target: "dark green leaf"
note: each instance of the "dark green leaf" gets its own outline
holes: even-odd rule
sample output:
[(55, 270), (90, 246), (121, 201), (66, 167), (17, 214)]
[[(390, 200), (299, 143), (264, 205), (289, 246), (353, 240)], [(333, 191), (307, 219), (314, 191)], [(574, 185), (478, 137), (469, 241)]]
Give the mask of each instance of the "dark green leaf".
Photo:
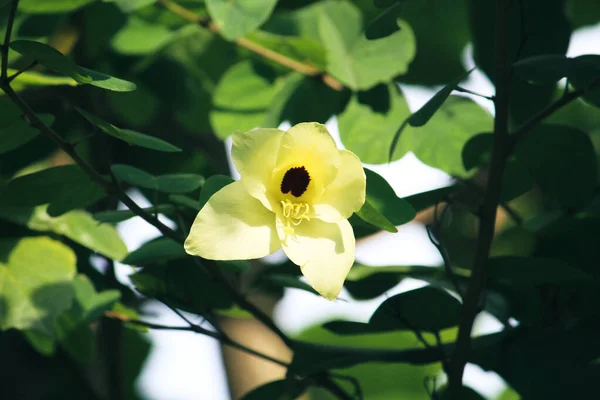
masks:
[[(0, 155), (13, 150), (29, 142), (37, 137), (40, 132), (36, 129), (30, 126), (16, 114), (16, 118), (9, 118), (14, 115), (6, 116), (0, 115), (3, 120), (0, 127)], [(49, 114), (42, 114), (38, 116), (46, 126), (51, 126), (54, 120), (54, 116)], [(0, 103), (0, 107), (4, 107), (4, 103)]]
[(90, 205), (105, 196), (103, 189), (90, 180), (88, 176), (76, 165), (68, 165), (64, 166), (54, 167), (15, 178), (6, 186), (0, 189), (0, 204), (6, 207), (29, 207), (49, 203), (48, 213), (52, 216), (57, 216), (76, 208), (83, 208)]
[(417, 213), (425, 209), (435, 205), (443, 201), (447, 200), (449, 196), (457, 192), (458, 188), (457, 186), (442, 187), (444, 188), (434, 189), (429, 191), (416, 194), (406, 197), (405, 200), (409, 202)]
[(401, 3), (396, 3), (382, 13), (369, 23), (365, 32), (366, 39), (373, 40), (383, 38), (388, 36), (396, 32), (400, 29), (397, 22), (401, 8)]
[(197, 314), (202, 314), (213, 308), (226, 309), (232, 306), (232, 302), (221, 285), (212, 279), (209, 274), (205, 272), (203, 268), (194, 263), (189, 258), (185, 261), (181, 260), (157, 265), (147, 266), (140, 271), (130, 276), (131, 280), (139, 291), (150, 297), (157, 297), (175, 307)]
[(309, 385), (309, 381), (307, 380), (284, 379), (284, 380), (273, 381), (265, 384), (254, 389), (243, 397), (242, 400), (262, 400), (266, 399), (273, 400), (294, 400), (303, 394)]
[(88, 84), (109, 90), (118, 91), (131, 91), (136, 89), (136, 84), (78, 66), (68, 58), (52, 47), (42, 43), (28, 40), (18, 40), (11, 43), (10, 47), (14, 50), (23, 55), (34, 59), (49, 68), (61, 74), (71, 77), (76, 81), (83, 84)]
[(591, 141), (588, 135), (576, 129), (558, 125), (543, 124), (534, 129), (517, 145), (516, 152), (517, 160), (525, 166), (531, 176), (547, 196), (557, 200), (564, 208), (581, 207), (591, 200), (593, 190), (597, 181), (596, 155)]
[(552, 54), (548, 55), (543, 55), (535, 56), (518, 61), (513, 66), (515, 73), (523, 79), (531, 82), (543, 84), (553, 83), (569, 75), (572, 71), (573, 65), (572, 60), (563, 55), (557, 54)]
[[(169, 195), (169, 200), (176, 204), (181, 205), (193, 210), (197, 211), (201, 208), (199, 202), (191, 198), (184, 195)], [(206, 186), (206, 183), (203, 185)]]
[(405, 200), (397, 197), (393, 189), (385, 179), (376, 173), (368, 169), (365, 169), (367, 184), (367, 195), (365, 205), (356, 214), (365, 221), (379, 228), (392, 232), (397, 232), (396, 225), (401, 225), (411, 221), (415, 217), (416, 213), (410, 204)]
[(550, 259), (510, 256), (494, 257), (488, 261), (488, 274), (490, 278), (509, 284), (517, 286), (528, 285), (561, 284), (590, 282), (591, 276), (580, 270), (571, 266), (567, 263), (559, 260)]
[(194, 191), (204, 184), (204, 180), (202, 176), (194, 174), (171, 174), (158, 176), (156, 177), (146, 172), (131, 166), (119, 164), (111, 166), (114, 173), (118, 179), (125, 181), (131, 184), (146, 188), (168, 193), (184, 193)]
[(293, 276), (282, 274), (274, 274), (266, 274), (261, 277), (261, 279), (269, 283), (274, 284), (280, 287), (287, 288), (293, 288), (302, 290), (318, 295), (318, 293), (308, 284), (304, 282)]
[(154, 150), (166, 152), (179, 152), (183, 150), (161, 139), (127, 129), (122, 129), (110, 124), (99, 118), (81, 109), (77, 108), (77, 111), (87, 119), (91, 123), (97, 127), (103, 132), (109, 135), (117, 138), (131, 144)]
[(187, 255), (182, 245), (168, 238), (160, 238), (144, 243), (141, 247), (127, 255), (122, 261), (122, 263), (132, 265), (143, 265), (151, 263), (159, 263), (176, 259), (185, 258)]
[(276, 0), (239, 0), (232, 2), (225, 0), (206, 0), (206, 4), (211, 17), (221, 34), (228, 40), (232, 41), (244, 36), (258, 28), (269, 16), (273, 10), (277, 2)]
[(75, 302), (74, 306), (77, 312), (84, 323), (90, 323), (97, 320), (103, 315), (104, 311), (112, 309), (119, 299), (121, 294), (118, 290), (109, 290), (97, 292), (92, 283), (85, 275), (78, 275), (73, 281), (73, 285), (75, 298)]

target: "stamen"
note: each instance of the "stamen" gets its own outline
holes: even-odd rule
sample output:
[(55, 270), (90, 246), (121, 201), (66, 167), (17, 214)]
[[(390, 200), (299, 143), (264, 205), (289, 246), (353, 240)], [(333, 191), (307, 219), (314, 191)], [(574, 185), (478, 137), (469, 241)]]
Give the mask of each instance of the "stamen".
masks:
[(298, 226), (304, 220), (310, 221), (310, 217), (308, 215), (310, 210), (310, 206), (306, 203), (293, 203), (287, 199), (281, 201), (283, 218), (285, 218), (285, 222), (284, 231), (286, 235), (294, 235), (294, 226)]

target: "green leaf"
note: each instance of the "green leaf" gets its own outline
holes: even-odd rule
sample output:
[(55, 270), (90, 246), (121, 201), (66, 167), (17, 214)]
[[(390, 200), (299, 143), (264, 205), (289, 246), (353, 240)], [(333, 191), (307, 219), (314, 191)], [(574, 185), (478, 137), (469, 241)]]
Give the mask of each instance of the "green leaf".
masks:
[(0, 188), (0, 204), (5, 207), (30, 207), (49, 203), (48, 212), (50, 216), (58, 216), (72, 209), (87, 207), (105, 196), (104, 190), (96, 184), (76, 165), (65, 165), (46, 169), (18, 177), (10, 181), (4, 188)]
[(111, 168), (116, 177), (131, 184), (146, 188), (168, 193), (184, 193), (194, 191), (204, 184), (204, 177), (194, 174), (167, 174), (156, 177), (146, 172), (134, 167), (120, 164), (115, 164)]
[(59, 217), (55, 218), (51, 217), (44, 211), (43, 207), (38, 207), (26, 225), (31, 229), (41, 231), (50, 231), (62, 235), (87, 248), (114, 260), (121, 260), (127, 253), (127, 248), (116, 230), (113, 226), (105, 224), (100, 224), (88, 213), (84, 211), (78, 210), (71, 211)]
[(73, 285), (76, 301), (75, 306), (83, 321), (89, 323), (97, 320), (103, 315), (104, 311), (112, 309), (117, 303), (121, 295), (118, 290), (106, 290), (98, 293), (95, 289), (91, 281), (84, 275), (77, 275), (73, 281)]
[[(587, 91), (583, 95), (583, 99), (587, 102), (597, 107), (600, 107), (600, 87), (599, 83), (600, 77), (600, 55), (583, 55), (573, 59), (575, 66), (575, 73), (569, 76), (571, 84), (577, 89), (583, 90)], [(588, 88), (591, 84), (595, 84), (595, 88), (588, 90)]]
[[(169, 195), (169, 200), (179, 205), (186, 207), (195, 211), (197, 211), (201, 208), (199, 202), (191, 198), (184, 195)], [(202, 186), (206, 187), (207, 182)]]
[(513, 69), (518, 76), (533, 83), (544, 84), (554, 83), (570, 74), (573, 67), (572, 59), (560, 54), (548, 54), (535, 56), (520, 60), (513, 65)]
[(276, 0), (237, 0), (234, 2), (226, 0), (206, 0), (206, 4), (209, 13), (214, 23), (217, 27), (221, 35), (228, 40), (232, 41), (244, 36), (258, 28), (269, 16), (272, 12), (277, 2)]
[(235, 181), (231, 177), (223, 175), (213, 175), (207, 179), (200, 193), (199, 202), (199, 210), (204, 206), (211, 196), (224, 187)]
[(156, 3), (157, 0), (103, 0), (106, 2), (114, 2), (120, 10), (126, 13), (132, 13), (132, 12), (152, 4)]
[(153, 150), (168, 152), (181, 152), (181, 149), (161, 139), (127, 129), (122, 129), (108, 123), (100, 118), (89, 113), (79, 108), (76, 108), (79, 113), (83, 116), (91, 123), (99, 128), (103, 132), (118, 139), (122, 140), (128, 143)]
[(513, 286), (532, 286), (553, 284), (560, 285), (564, 285), (574, 283), (590, 283), (591, 276), (579, 269), (573, 267), (564, 261), (548, 258), (539, 258), (512, 256), (504, 256), (502, 257), (492, 257), (488, 262), (488, 274), (490, 278)]
[(74, 11), (96, 0), (21, 0), (19, 3), (19, 11), (34, 14), (61, 13)]
[(463, 165), (461, 153), (464, 146), (471, 137), (481, 132), (491, 131), (493, 120), (489, 113), (471, 100), (466, 98), (451, 96), (440, 108), (426, 125), (419, 128), (415, 128), (408, 126), (404, 129), (400, 137), (396, 151), (402, 154), (411, 151), (423, 162), (428, 165), (440, 169), (453, 176), (469, 176)]
[(460, 302), (445, 291), (431, 286), (421, 288), (398, 294), (383, 302), (371, 317), (368, 324), (353, 322), (339, 321), (326, 324), (325, 328), (339, 334), (345, 335), (350, 334), (371, 333), (406, 330), (436, 332), (458, 325)]
[(0, 298), (0, 329), (4, 330), (12, 328), (21, 329), (32, 329), (49, 335), (53, 332), (55, 322), (58, 316), (70, 306), (73, 296), (73, 290), (70, 283), (76, 272), (76, 258), (71, 249), (59, 242), (46, 237), (34, 237), (17, 240), (13, 239), (4, 239), (0, 241), (0, 287), (2, 288)]
[[(19, 92), (28, 88), (36, 87), (55, 86), (70, 86), (74, 87), (80, 84), (70, 77), (48, 75), (33, 71), (26, 71), (19, 74), (11, 83), (11, 85), (15, 91)], [(18, 72), (17, 70), (11, 69), (9, 67), (8, 72), (9, 76)], [(0, 96), (4, 94), (3, 92)]]
[(319, 69), (324, 69), (326, 65), (326, 54), (325, 49), (320, 42), (311, 38), (303, 36), (299, 36), (279, 35), (274, 33), (262, 31), (255, 31), (247, 36), (247, 39), (262, 46), (295, 60), (315, 67)]
[(416, 213), (410, 204), (405, 200), (397, 197), (393, 189), (385, 179), (376, 173), (370, 170), (365, 168), (365, 172), (367, 181), (367, 192), (366, 201), (362, 208), (356, 213), (361, 219), (377, 227), (390, 232), (397, 232), (396, 226), (404, 224), (411, 221), (415, 217)]
[(145, 55), (156, 52), (162, 48), (176, 37), (177, 33), (168, 29), (167, 27), (161, 24), (151, 23), (141, 18), (135, 16), (131, 16), (123, 27), (112, 37), (111, 46), (116, 52), (126, 55), (135, 56)]
[[(106, 211), (94, 213), (93, 217), (96, 221), (106, 223), (118, 223), (137, 216), (133, 211), (129, 210), (115, 210), (111, 211)], [(144, 208), (144, 212), (145, 211), (152, 214), (172, 214), (176, 209), (171, 205), (157, 205), (159, 206)]]
[[(29, 125), (17, 115), (16, 119), (9, 118), (3, 119), (2, 124), (0, 127), (0, 155), (13, 150), (29, 142), (37, 137), (40, 132)], [(50, 114), (42, 114), (38, 116), (46, 126), (51, 126), (54, 120), (54, 116)], [(3, 108), (4, 105), (0, 104)]]
[(362, 19), (359, 11), (350, 3), (343, 2), (334, 12), (333, 7), (327, 7), (320, 17), (318, 27), (321, 38), (327, 50), (327, 71), (351, 89), (360, 90), (371, 88), (377, 84), (390, 81), (393, 77), (406, 73), (409, 65), (415, 55), (416, 48), (414, 35), (409, 25), (402, 20), (398, 20), (399, 31), (387, 37), (375, 40), (368, 40), (362, 33)]
[(531, 176), (547, 196), (556, 200), (565, 208), (579, 208), (583, 206), (590, 200), (597, 181), (596, 156), (592, 143), (588, 135), (576, 129), (558, 125), (543, 124), (531, 131), (522, 141), (517, 144), (516, 153), (517, 160), (525, 165)]
[(104, 89), (116, 91), (131, 91), (136, 89), (136, 84), (78, 66), (57, 50), (45, 44), (38, 42), (26, 40), (18, 40), (11, 43), (10, 47), (17, 52), (23, 55), (34, 59), (43, 65), (59, 73), (70, 77), (81, 84), (90, 84)]
[[(376, 86), (367, 92), (361, 92), (354, 94), (345, 109), (338, 117), (338, 124), (341, 139), (345, 147), (356, 154), (363, 162), (371, 164), (381, 164), (389, 162), (388, 154), (396, 131), (406, 118), (411, 114), (407, 103), (399, 88), (394, 84)], [(392, 160), (397, 160), (404, 156), (408, 150), (403, 152), (398, 148), (393, 155)]]
[(127, 255), (122, 261), (122, 263), (132, 265), (144, 265), (150, 263), (158, 263), (166, 261), (174, 260), (187, 257), (187, 254), (181, 244), (167, 238), (160, 238), (144, 243), (141, 247)]
[(402, 8), (400, 3), (396, 3), (379, 15), (369, 23), (365, 32), (366, 38), (370, 40), (378, 39), (386, 37), (396, 32), (400, 29), (397, 23), (398, 17)]
[(147, 296), (156, 297), (180, 309), (201, 315), (214, 308), (227, 309), (232, 306), (232, 302), (221, 285), (210, 277), (203, 268), (192, 262), (189, 257), (185, 260), (179, 260), (162, 264), (147, 266), (140, 271), (129, 276), (138, 290)]
[(130, 92), (106, 92), (108, 105), (113, 113), (130, 126), (147, 126), (153, 122), (158, 113), (160, 102), (156, 95), (151, 92), (145, 85), (137, 86), (137, 90)]
[(426, 124), (440, 108), (449, 96), (453, 90), (455, 90), (459, 83), (467, 77), (474, 69), (473, 68), (446, 85), (441, 89), (431, 98), (417, 111), (408, 118), (408, 123), (414, 127), (420, 127)]
[(273, 84), (273, 78), (272, 71), (248, 61), (244, 61), (233, 66), (223, 75), (216, 88), (213, 99), (213, 109), (210, 114), (210, 120), (217, 136), (223, 139), (229, 136), (235, 131), (247, 131), (256, 127), (261, 126), (266, 113), (276, 92), (276, 88)]
[(260, 386), (254, 389), (243, 397), (242, 400), (262, 400), (266, 399), (273, 400), (294, 400), (301, 396), (306, 390), (309, 384), (308, 380), (285, 379), (281, 380), (273, 381)]

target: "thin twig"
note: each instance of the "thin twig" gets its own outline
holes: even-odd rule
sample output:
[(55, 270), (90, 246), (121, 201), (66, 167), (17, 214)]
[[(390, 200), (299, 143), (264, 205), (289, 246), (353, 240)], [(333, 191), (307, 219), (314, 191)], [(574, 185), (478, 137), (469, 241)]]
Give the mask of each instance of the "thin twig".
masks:
[(9, 83), (11, 82), (20, 75), (25, 72), (33, 68), (38, 65), (38, 61), (34, 61), (29, 64), (29, 65), (22, 69), (14, 73), (14, 74), (7, 78), (7, 82)]
[(462, 87), (460, 86), (456, 86), (454, 90), (459, 92), (471, 94), (488, 100), (492, 101), (495, 99), (491, 96), (487, 96), (473, 91)]
[(19, 0), (13, 0), (10, 11), (9, 12), (4, 40), (0, 48), (1, 60), (1, 64), (0, 81), (3, 85), (8, 83), (8, 55), (11, 36), (16, 13), (18, 6)]
[(455, 349), (452, 355), (448, 375), (448, 391), (451, 399), (460, 399), (464, 369), (471, 350), (471, 332), (475, 318), (479, 311), (481, 296), (484, 291), (487, 277), (486, 268), (494, 235), (496, 214), (500, 199), (503, 173), (506, 163), (506, 150), (508, 139), (509, 98), (510, 78), (510, 60), (508, 52), (508, 27), (510, 0), (496, 0), (495, 63), (495, 82), (496, 93), (494, 103), (496, 112), (494, 123), (493, 144), (489, 176), (485, 189), (480, 218), (479, 231), (473, 267), (460, 313), (458, 334)]
[[(319, 69), (311, 65), (300, 62), (270, 49), (248, 39), (243, 37), (235, 40), (236, 44), (266, 58), (290, 69), (311, 77), (320, 77), (324, 83), (333, 89), (339, 91), (343, 89), (343, 85), (338, 80)], [(207, 19), (200, 16), (171, 0), (157, 0), (159, 4), (175, 14), (190, 22), (198, 24), (214, 33), (219, 34), (219, 28)]]

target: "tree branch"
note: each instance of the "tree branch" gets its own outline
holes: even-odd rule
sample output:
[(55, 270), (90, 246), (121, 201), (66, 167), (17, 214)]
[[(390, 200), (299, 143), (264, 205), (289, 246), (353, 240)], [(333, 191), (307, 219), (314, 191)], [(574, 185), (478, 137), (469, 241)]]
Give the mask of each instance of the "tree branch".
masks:
[(471, 332), (475, 318), (479, 311), (481, 296), (485, 289), (486, 277), (486, 268), (494, 234), (496, 214), (500, 200), (502, 177), (506, 162), (506, 153), (508, 134), (510, 70), (510, 64), (508, 50), (508, 20), (510, 4), (510, 0), (496, 0), (496, 14), (495, 84), (496, 92), (494, 100), (496, 113), (495, 117), (492, 154), (489, 178), (486, 185), (481, 210), (479, 232), (473, 266), (460, 315), (458, 336), (455, 349), (452, 355), (448, 377), (450, 399), (460, 399), (462, 388), (462, 380), (465, 366), (468, 360), (471, 348)]
[(18, 6), (19, 0), (13, 0), (10, 11), (9, 12), (7, 24), (4, 41), (0, 47), (1, 59), (1, 63), (0, 82), (6, 83), (8, 78), (7, 74), (8, 68), (8, 56), (10, 40), (11, 36), (16, 13)]
[(288, 368), (288, 364), (285, 362), (254, 350), (234, 341), (227, 337), (220, 334), (201, 327), (201, 326), (193, 324), (188, 321), (188, 326), (167, 326), (129, 318), (130, 317), (111, 311), (106, 311), (104, 314), (106, 318), (114, 319), (156, 330), (165, 330), (188, 331), (204, 335), (212, 338), (228, 346), (238, 349), (247, 353), (274, 363)]
[[(315, 67), (298, 61), (263, 46), (246, 38), (239, 38), (234, 41), (238, 45), (290, 69), (312, 77), (320, 77), (324, 83), (333, 89), (339, 91), (343, 89), (343, 85), (338, 80)], [(171, 0), (158, 0), (158, 3), (170, 11), (178, 15), (189, 22), (196, 23), (214, 33), (218, 34), (219, 30), (217, 26), (212, 23), (206, 18), (201, 17), (193, 12), (183, 7)]]

